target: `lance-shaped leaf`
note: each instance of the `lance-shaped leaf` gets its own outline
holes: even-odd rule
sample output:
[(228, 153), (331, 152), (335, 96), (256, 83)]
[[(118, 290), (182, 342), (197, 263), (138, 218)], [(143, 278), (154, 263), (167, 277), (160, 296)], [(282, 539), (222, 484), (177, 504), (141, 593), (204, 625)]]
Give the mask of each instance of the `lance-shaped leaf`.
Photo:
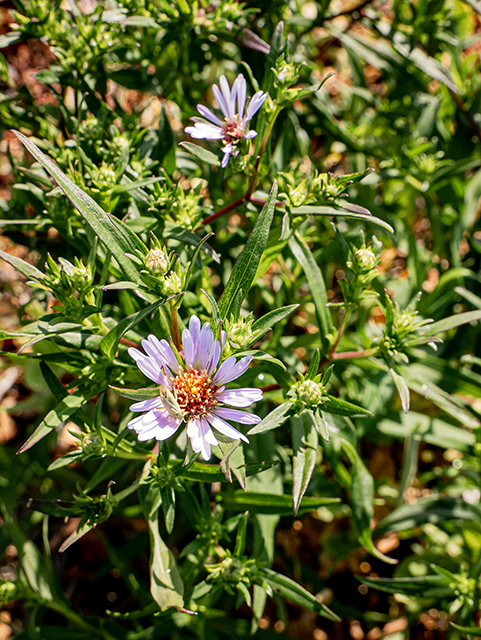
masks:
[(474, 311), (457, 314), (431, 324), (423, 329), (423, 336), (433, 336), (439, 333), (447, 331), (451, 329), (474, 321), (481, 320), (481, 310)]
[(341, 439), (341, 445), (351, 462), (352, 466), (351, 502), (352, 520), (354, 528), (359, 542), (369, 553), (389, 564), (397, 564), (398, 561), (382, 554), (374, 545), (372, 538), (371, 521), (373, 516), (374, 482), (373, 478), (364, 464), (356, 450), (348, 441)]
[(312, 411), (308, 410), (304, 410), (298, 415), (294, 415), (291, 419), (293, 447), (293, 505), (294, 515), (297, 515), (301, 500), (308, 486), (315, 467), (318, 439), (318, 432), (316, 426), (316, 420)]
[(159, 387), (135, 389), (120, 388), (118, 387), (110, 386), (110, 388), (117, 392), (121, 396), (129, 399), (139, 401), (151, 399), (159, 396)]
[(247, 435), (254, 435), (275, 429), (283, 425), (294, 412), (293, 402), (287, 401), (277, 407), (270, 413), (257, 425), (248, 431)]
[(289, 316), (300, 305), (294, 304), (279, 308), (274, 310), (266, 314), (253, 323), (252, 328), (252, 333), (260, 337), (270, 329), (278, 322)]
[(410, 404), (410, 394), (408, 385), (404, 378), (396, 371), (392, 367), (389, 370), (390, 375), (393, 380), (399, 395), (401, 402), (402, 409), (406, 414), (409, 410)]
[(232, 482), (232, 473), (234, 474), (242, 488), (246, 491), (246, 474), (244, 453), (241, 440), (231, 440), (218, 433), (217, 438), (219, 443), (219, 447), (223, 455), (220, 466), (226, 478), (230, 482)]
[(275, 180), (271, 191), (243, 250), (236, 263), (222, 295), (218, 303), (219, 313), (222, 319), (228, 318), (233, 311), (235, 301), (241, 289), (240, 304), (246, 296), (253, 282), (264, 250), (267, 244), (270, 229), (273, 219), (278, 188)]
[[(267, 514), (292, 515), (292, 496), (285, 494), (277, 494), (246, 492), (240, 490), (232, 493), (219, 494), (216, 499), (228, 510), (241, 511), (248, 510), (253, 513)], [(304, 497), (299, 506), (299, 513), (314, 510), (321, 506), (325, 506), (338, 503), (340, 499), (333, 497)]]
[(276, 572), (264, 566), (260, 571), (262, 578), (271, 586), (273, 590), (289, 600), (318, 614), (331, 620), (340, 621), (340, 618), (323, 604), (317, 601), (314, 595), (309, 592), (303, 587), (291, 579)]
[(332, 321), (331, 315), (327, 306), (328, 302), (327, 294), (323, 276), (321, 271), (315, 260), (311, 251), (302, 238), (296, 232), (296, 237), (291, 237), (289, 241), (289, 245), (294, 256), (302, 266), (310, 288), (319, 324), (321, 344), (322, 346), (322, 355), (326, 355), (334, 341), (335, 330)]
[[(194, 462), (187, 468), (180, 465), (174, 475), (196, 481), (209, 483), (216, 482), (227, 482), (228, 480), (223, 472), (218, 465)], [(278, 465), (278, 461), (272, 461), (249, 464), (245, 465), (245, 472), (246, 476), (254, 475)]]
[(358, 220), (363, 220), (372, 223), (385, 229), (391, 233), (395, 233), (393, 227), (378, 217), (371, 215), (369, 211), (363, 208), (355, 209), (354, 205), (348, 205), (348, 203), (344, 203), (344, 207), (335, 207), (327, 205), (311, 206), (313, 205), (304, 205), (292, 210), (292, 215), (305, 215), (332, 216), (343, 217)]
[(124, 224), (113, 216), (107, 213), (87, 194), (83, 191), (69, 178), (60, 170), (58, 166), (24, 135), (19, 132), (14, 131), (15, 134), (31, 153), (42, 165), (57, 183), (96, 234), (108, 248), (130, 280), (141, 283), (142, 278), (135, 264), (125, 255), (134, 249), (138, 249), (144, 252), (148, 251), (145, 246), (136, 235)]
[(193, 143), (184, 141), (180, 143), (180, 146), (186, 149), (186, 151), (196, 158), (210, 165), (219, 167), (221, 164), (220, 158), (212, 152), (200, 146)]
[(45, 278), (44, 274), (38, 269), (34, 266), (21, 259), (6, 252), (0, 250), (0, 257), (12, 266), (24, 276), (30, 279), (41, 281)]
[(335, 397), (329, 394), (325, 394), (329, 399), (329, 401), (322, 404), (322, 412), (351, 417), (360, 417), (373, 416), (372, 412), (349, 402)]
[(432, 575), (403, 577), (391, 579), (362, 576), (355, 576), (364, 584), (378, 590), (393, 594), (397, 593), (408, 596), (435, 597), (447, 597), (453, 593), (454, 589), (449, 587), (441, 576), (432, 573)]
[(169, 298), (160, 300), (152, 304), (136, 313), (124, 318), (104, 336), (100, 344), (101, 351), (110, 359), (114, 358), (120, 340), (124, 334), (135, 326), (151, 313), (171, 299), (177, 296), (172, 296)]

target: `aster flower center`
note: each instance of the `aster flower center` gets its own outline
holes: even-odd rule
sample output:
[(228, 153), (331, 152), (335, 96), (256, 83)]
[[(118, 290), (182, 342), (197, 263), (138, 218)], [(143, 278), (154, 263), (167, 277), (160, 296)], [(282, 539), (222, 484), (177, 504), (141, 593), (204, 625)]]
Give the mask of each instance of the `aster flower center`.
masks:
[(214, 384), (208, 374), (204, 371), (192, 368), (181, 373), (172, 379), (172, 391), (176, 399), (178, 406), (183, 414), (191, 418), (202, 417), (209, 413), (213, 406), (217, 404), (215, 395), (219, 387)]
[(224, 135), (224, 139), (228, 142), (233, 140), (237, 140), (243, 138), (244, 134), (244, 128), (242, 124), (236, 121), (226, 121), (222, 129)]

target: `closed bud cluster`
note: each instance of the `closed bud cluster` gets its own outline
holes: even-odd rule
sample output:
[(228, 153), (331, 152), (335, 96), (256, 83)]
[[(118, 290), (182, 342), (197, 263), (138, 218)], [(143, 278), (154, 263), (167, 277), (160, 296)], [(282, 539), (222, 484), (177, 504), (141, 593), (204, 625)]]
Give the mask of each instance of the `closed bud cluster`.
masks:
[(306, 380), (297, 386), (297, 399), (307, 407), (313, 407), (323, 403), (323, 393), (324, 389), (323, 386), (317, 383), (313, 380)]
[(354, 254), (354, 259), (359, 271), (364, 272), (370, 271), (372, 269), (377, 265), (377, 259), (375, 254), (368, 248), (363, 248), (357, 250)]
[(92, 182), (95, 187), (100, 190), (107, 190), (113, 188), (117, 183), (117, 175), (113, 164), (108, 164), (103, 162), (100, 167), (93, 167), (91, 176)]
[(165, 277), (161, 283), (161, 287), (163, 295), (168, 296), (174, 295), (182, 291), (182, 281), (178, 274), (174, 272)]
[(228, 342), (235, 349), (242, 349), (247, 347), (253, 340), (252, 326), (253, 322), (253, 317), (251, 313), (248, 318), (244, 318), (240, 317), (236, 322), (231, 314), (230, 320), (225, 321), (225, 329)]
[(162, 276), (168, 271), (171, 262), (166, 252), (162, 249), (158, 247), (152, 247), (145, 258), (145, 265), (149, 271), (153, 274)]
[(105, 452), (105, 446), (103, 441), (100, 435), (93, 433), (88, 433), (82, 436), (81, 447), (83, 452), (88, 456), (102, 456)]

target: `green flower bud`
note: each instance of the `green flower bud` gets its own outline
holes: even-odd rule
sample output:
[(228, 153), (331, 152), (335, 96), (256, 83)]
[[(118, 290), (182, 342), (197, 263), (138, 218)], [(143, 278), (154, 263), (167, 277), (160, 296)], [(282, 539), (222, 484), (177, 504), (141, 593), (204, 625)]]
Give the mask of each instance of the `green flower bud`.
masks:
[(238, 321), (233, 321), (233, 316), (231, 316), (231, 320), (226, 321), (225, 326), (227, 340), (232, 347), (236, 349), (242, 349), (248, 346), (252, 341), (253, 337), (252, 330), (253, 318), (252, 315), (245, 319), (240, 317)]
[(312, 380), (306, 380), (300, 384), (297, 389), (297, 396), (299, 401), (308, 407), (312, 407), (318, 405), (322, 403), (323, 393), (323, 386), (317, 383)]
[(97, 434), (93, 433), (88, 433), (83, 436), (81, 444), (81, 448), (86, 455), (102, 455), (104, 452), (104, 444), (101, 437)]
[(162, 292), (165, 296), (169, 296), (174, 295), (178, 293), (182, 290), (182, 282), (180, 277), (174, 272), (168, 276), (164, 278), (162, 285)]
[(363, 248), (357, 250), (354, 255), (354, 258), (359, 271), (364, 272), (369, 271), (376, 267), (377, 261), (376, 256), (371, 249), (367, 248)]
[(163, 276), (168, 270), (170, 265), (170, 261), (168, 255), (161, 249), (157, 247), (150, 249), (145, 259), (145, 265), (149, 271), (153, 274)]

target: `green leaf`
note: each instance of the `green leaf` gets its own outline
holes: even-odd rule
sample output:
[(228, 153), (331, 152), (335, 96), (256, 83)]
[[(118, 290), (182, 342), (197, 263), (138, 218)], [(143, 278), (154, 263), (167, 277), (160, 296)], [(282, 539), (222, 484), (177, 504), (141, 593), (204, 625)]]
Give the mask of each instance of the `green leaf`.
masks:
[(329, 429), (327, 421), (322, 411), (318, 408), (315, 413), (316, 427), (319, 433), (323, 439), (327, 442), (329, 442)]
[(434, 497), (430, 496), (417, 499), (416, 503), (405, 504), (395, 509), (379, 523), (374, 532), (374, 536), (380, 536), (389, 531), (405, 531), (426, 523), (438, 524), (450, 520), (461, 520), (481, 522), (481, 509), (478, 505), (470, 504), (459, 498)]
[(181, 146), (187, 150), (190, 154), (204, 162), (210, 165), (219, 167), (221, 164), (219, 157), (210, 151), (198, 145), (194, 144), (190, 142), (181, 142), (179, 146)]
[(243, 250), (236, 263), (222, 295), (218, 303), (219, 312), (221, 319), (229, 318), (237, 295), (242, 289), (242, 296), (240, 302), (245, 298), (254, 280), (258, 266), (267, 243), (270, 229), (274, 214), (278, 188), (275, 180), (272, 189)]
[(317, 264), (311, 251), (302, 238), (296, 232), (296, 237), (291, 237), (289, 241), (289, 245), (294, 256), (302, 266), (310, 288), (319, 324), (320, 336), (322, 348), (322, 355), (327, 355), (332, 344), (335, 338), (335, 331), (330, 312), (327, 306), (328, 301), (326, 289), (321, 270)]
[(363, 417), (368, 416), (372, 417), (374, 415), (369, 411), (347, 401), (336, 398), (328, 394), (324, 394), (329, 398), (329, 402), (322, 403), (322, 411), (327, 413), (351, 417)]
[(319, 349), (316, 349), (313, 357), (304, 377), (309, 380), (311, 380), (315, 378), (318, 372), (320, 360), (320, 353)]
[(409, 411), (410, 403), (410, 394), (408, 385), (404, 378), (392, 368), (390, 368), (389, 373), (394, 382), (400, 398), (403, 411), (406, 413)]
[(38, 269), (35, 266), (31, 265), (23, 260), (4, 251), (0, 250), (0, 257), (12, 266), (23, 275), (30, 279), (42, 281), (45, 279), (45, 275)]
[[(477, 636), (477, 637), (481, 637), (481, 627), (465, 627), (458, 625), (451, 621), (450, 620), (450, 625), (455, 629), (463, 633), (465, 633)], [(480, 12), (481, 10), (481, 5), (479, 8)]]
[(249, 511), (247, 511), (243, 514), (239, 523), (236, 538), (235, 548), (233, 553), (234, 557), (240, 558), (244, 552), (246, 543), (247, 525), (249, 517)]
[(264, 566), (260, 571), (262, 578), (278, 593), (289, 600), (328, 619), (340, 622), (340, 618), (323, 604), (317, 601), (315, 597), (303, 587), (291, 579), (276, 572)]
[(61, 423), (67, 420), (72, 414), (86, 403), (94, 394), (86, 396), (72, 394), (65, 397), (54, 409), (50, 411), (31, 436), (27, 440), (18, 451), (18, 454), (23, 453), (51, 432), (53, 428), (57, 427)]
[(117, 392), (121, 396), (129, 399), (139, 401), (151, 399), (159, 396), (159, 387), (135, 389), (131, 389), (115, 387), (110, 385), (110, 388)]
[(162, 611), (172, 607), (178, 608), (182, 607), (184, 603), (183, 599), (184, 587), (173, 555), (160, 536), (158, 520), (158, 510), (154, 510), (148, 517), (148, 523), (151, 547), (150, 571), (151, 587), (151, 593), (153, 598), (157, 603)]
[(168, 534), (171, 534), (173, 530), (175, 517), (175, 492), (174, 488), (170, 485), (166, 485), (165, 487), (161, 487), (161, 497), (162, 501), (161, 503), (166, 529)]
[(277, 407), (270, 413), (258, 424), (247, 432), (247, 435), (254, 435), (275, 429), (283, 425), (292, 414), (294, 410), (292, 401), (287, 401)]
[(59, 552), (64, 552), (73, 544), (85, 535), (95, 527), (94, 523), (91, 524), (87, 522), (80, 522), (77, 528), (62, 544), (59, 548)]
[(395, 578), (393, 579), (362, 576), (356, 576), (359, 581), (368, 586), (378, 590), (393, 594), (400, 594), (408, 596), (429, 597), (446, 597), (452, 594), (454, 590), (446, 585), (445, 579), (438, 575), (427, 575), (425, 576), (414, 576)]
[(372, 536), (371, 523), (373, 516), (374, 484), (373, 478), (364, 464), (356, 450), (348, 441), (341, 439), (341, 445), (350, 460), (352, 465), (351, 504), (352, 518), (353, 526), (360, 544), (370, 553), (377, 558), (389, 564), (397, 564), (398, 561), (382, 554), (373, 544)]
[[(227, 510), (242, 511), (248, 510), (253, 513), (267, 514), (292, 515), (292, 496), (264, 493), (245, 492), (241, 490), (230, 493), (227, 493), (217, 496), (217, 499), (223, 506)], [(339, 498), (327, 497), (304, 497), (299, 506), (299, 513), (314, 510), (321, 506), (331, 505), (339, 502)]]
[(114, 358), (120, 340), (125, 333), (134, 327), (159, 307), (176, 296), (172, 296), (169, 298), (160, 300), (150, 305), (144, 309), (123, 319), (103, 337), (100, 346), (101, 351), (111, 360)]
[(271, 364), (281, 367), (286, 372), (286, 368), (283, 362), (267, 353), (263, 351), (259, 350), (244, 350), (246, 351), (236, 352), (235, 356), (239, 358), (241, 357), (250, 356), (254, 359), (263, 361), (267, 361)]
[(307, 215), (334, 216), (343, 217), (358, 220), (363, 220), (377, 225), (394, 234), (394, 229), (385, 221), (370, 214), (362, 213), (358, 213), (344, 209), (326, 205), (320, 206), (305, 205), (300, 207), (292, 209), (292, 215)]
[(297, 304), (293, 304), (271, 311), (253, 323), (251, 332), (262, 336), (278, 322), (289, 316), (292, 312), (300, 306)]
[(474, 311), (468, 312), (458, 314), (433, 323), (427, 326), (423, 329), (423, 335), (428, 336), (433, 336), (439, 333), (449, 331), (449, 330), (467, 323), (470, 323), (481, 319), (481, 310)]
[(96, 234), (114, 256), (129, 280), (142, 283), (141, 275), (135, 265), (125, 254), (135, 249), (139, 249), (145, 253), (147, 249), (137, 236), (125, 225), (113, 216), (105, 212), (89, 195), (85, 193), (69, 178), (60, 170), (56, 164), (25, 136), (19, 132), (14, 131), (15, 134), (31, 153), (42, 165), (54, 179)]
[[(176, 475), (191, 480), (209, 483), (216, 482), (227, 482), (228, 480), (218, 465), (195, 462), (187, 469), (181, 465)], [(278, 461), (273, 461), (271, 462), (263, 462), (245, 465), (245, 470), (246, 476), (254, 475), (278, 465)]]
[(219, 447), (223, 455), (220, 466), (224, 474), (229, 482), (232, 482), (231, 472), (234, 474), (242, 488), (246, 490), (246, 483), (245, 460), (244, 453), (241, 440), (231, 440), (226, 438), (226, 442), (225, 443), (218, 433), (217, 438), (219, 442)]
[(308, 486), (315, 467), (318, 441), (318, 434), (316, 426), (316, 421), (313, 412), (305, 409), (299, 416), (295, 415), (291, 417), (293, 448), (293, 505), (294, 515), (298, 515), (297, 514), (301, 501)]

